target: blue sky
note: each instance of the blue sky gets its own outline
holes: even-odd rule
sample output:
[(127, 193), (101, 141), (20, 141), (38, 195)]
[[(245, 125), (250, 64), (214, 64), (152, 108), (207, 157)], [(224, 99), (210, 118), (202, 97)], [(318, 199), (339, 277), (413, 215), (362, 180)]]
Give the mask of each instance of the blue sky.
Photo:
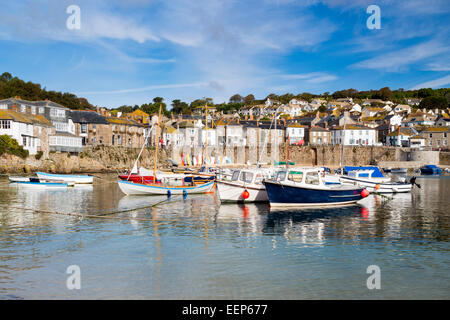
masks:
[[(261, 0), (255, 1), (221, 0), (130, 0), (124, 1), (62, 0), (2, 1), (0, 15), (0, 72), (6, 71), (25, 80), (38, 83), (50, 90), (71, 92), (86, 98), (93, 104), (109, 108), (150, 102), (156, 96), (162, 96), (168, 104), (175, 98), (189, 102), (197, 98), (212, 97), (216, 103), (227, 101), (235, 93), (263, 98), (271, 93), (320, 93), (352, 88), (360, 90), (377, 89), (384, 87), (410, 89), (424, 87), (450, 87), (450, 4), (448, 0), (409, 1), (389, 0), (382, 1), (348, 0)], [(74, 4), (80, 7), (81, 27), (78, 31), (66, 28), (67, 7)], [(366, 23), (370, 15), (365, 10), (372, 4), (379, 6), (381, 11), (381, 29), (368, 29)]]

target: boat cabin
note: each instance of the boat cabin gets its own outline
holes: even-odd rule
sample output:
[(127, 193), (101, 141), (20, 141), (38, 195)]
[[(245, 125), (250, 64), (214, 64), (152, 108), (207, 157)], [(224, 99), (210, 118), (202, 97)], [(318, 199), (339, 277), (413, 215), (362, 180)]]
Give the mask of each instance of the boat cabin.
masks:
[(237, 170), (233, 172), (231, 179), (231, 181), (236, 182), (242, 182), (248, 184), (257, 184), (262, 185), (262, 181), (265, 179), (269, 179), (271, 175), (267, 172), (260, 170), (247, 170), (243, 169), (241, 170)]
[(325, 184), (323, 178), (325, 173), (323, 168), (295, 168), (297, 169), (283, 170), (279, 171), (274, 179), (278, 182), (287, 182), (313, 185), (320, 186), (324, 186)]

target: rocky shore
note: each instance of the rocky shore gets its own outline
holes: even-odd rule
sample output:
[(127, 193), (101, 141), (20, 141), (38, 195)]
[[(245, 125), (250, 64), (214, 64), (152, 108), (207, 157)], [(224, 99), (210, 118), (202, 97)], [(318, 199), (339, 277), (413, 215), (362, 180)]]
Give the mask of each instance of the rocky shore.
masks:
[[(88, 148), (78, 155), (72, 155), (68, 153), (50, 153), (47, 158), (36, 159), (35, 155), (24, 159), (13, 155), (5, 154), (0, 157), (0, 173), (7, 174), (24, 174), (39, 171), (54, 173), (85, 173), (114, 172), (132, 168), (133, 165), (139, 153), (140, 149), (135, 149), (115, 147), (116, 148), (99, 146), (99, 147)], [(140, 165), (147, 167), (153, 167), (154, 149), (144, 149), (141, 158)], [(163, 162), (167, 157), (164, 150), (159, 150), (160, 161)]]

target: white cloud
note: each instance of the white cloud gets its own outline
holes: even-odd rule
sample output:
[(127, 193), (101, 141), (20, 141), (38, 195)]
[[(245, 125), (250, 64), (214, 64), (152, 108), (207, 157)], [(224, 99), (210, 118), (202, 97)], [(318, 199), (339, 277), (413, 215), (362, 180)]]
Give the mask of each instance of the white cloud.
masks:
[(89, 91), (79, 92), (76, 94), (82, 95), (86, 95), (109, 94), (116, 94), (131, 93), (149, 91), (153, 90), (166, 89), (186, 88), (199, 87), (204, 87), (210, 84), (202, 82), (196, 82), (198, 83), (175, 84), (156, 85), (152, 85), (144, 87), (137, 88), (123, 89), (117, 90), (95, 91)]
[(415, 90), (423, 88), (439, 88), (444, 86), (450, 84), (450, 75), (448, 75), (437, 79), (425, 82), (424, 82), (413, 87), (409, 90)]
[(434, 40), (426, 42), (417, 45), (386, 53), (351, 65), (351, 67), (359, 68), (387, 70), (388, 71), (398, 71), (411, 64), (422, 60), (426, 58), (432, 57), (440, 54), (449, 52), (450, 46), (446, 45)]

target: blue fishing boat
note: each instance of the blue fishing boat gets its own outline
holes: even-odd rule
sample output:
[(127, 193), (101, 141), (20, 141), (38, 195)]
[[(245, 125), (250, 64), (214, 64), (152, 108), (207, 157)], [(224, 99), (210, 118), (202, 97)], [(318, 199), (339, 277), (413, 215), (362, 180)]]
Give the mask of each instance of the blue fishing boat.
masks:
[(347, 205), (355, 203), (360, 200), (369, 195), (369, 191), (361, 187), (350, 185), (326, 185), (323, 179), (324, 172), (322, 168), (295, 168), (297, 169), (282, 170), (278, 172), (274, 180), (265, 180), (264, 183), (271, 207), (318, 207), (342, 205)]
[(420, 170), (421, 174), (426, 175), (441, 175), (443, 170), (435, 165), (426, 165), (420, 168)]

